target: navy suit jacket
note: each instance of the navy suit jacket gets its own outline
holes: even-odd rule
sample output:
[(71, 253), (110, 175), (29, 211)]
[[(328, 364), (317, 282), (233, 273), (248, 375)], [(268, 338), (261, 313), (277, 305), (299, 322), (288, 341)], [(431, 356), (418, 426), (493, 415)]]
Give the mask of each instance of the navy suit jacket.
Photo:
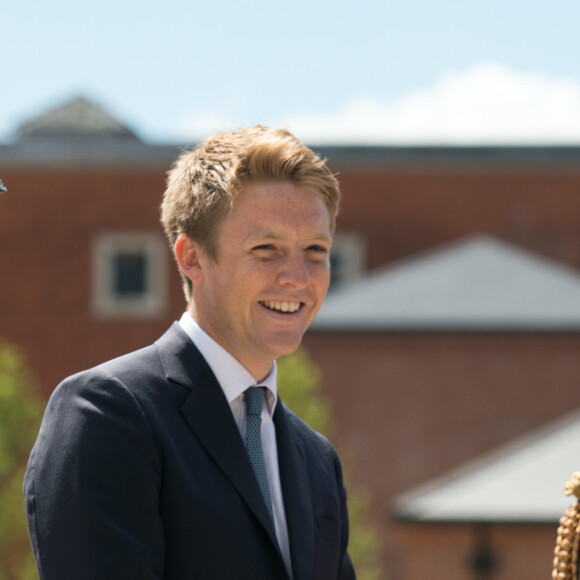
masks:
[[(288, 578), (273, 528), (241, 438), (225, 396), (209, 366), (179, 325), (175, 324), (153, 345), (69, 378), (59, 385), (50, 399), (35, 446), (32, 451), (24, 483), (30, 537), (41, 580), (234, 580), (238, 579), (271, 580)], [(355, 576), (347, 551), (348, 521), (340, 463), (330, 443), (306, 425), (279, 401), (274, 414), (282, 488), (287, 518), (294, 580), (352, 580)]]

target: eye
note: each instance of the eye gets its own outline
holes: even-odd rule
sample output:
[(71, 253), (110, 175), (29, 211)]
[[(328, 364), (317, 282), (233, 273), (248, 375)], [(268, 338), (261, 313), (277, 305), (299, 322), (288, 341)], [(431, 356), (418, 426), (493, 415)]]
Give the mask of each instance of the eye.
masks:
[(261, 259), (271, 259), (277, 255), (278, 251), (275, 245), (270, 243), (260, 244), (252, 247), (252, 253), (257, 257)]
[(327, 260), (330, 252), (329, 248), (323, 245), (317, 244), (313, 244), (310, 246), (308, 246), (306, 252), (310, 259), (317, 261), (323, 261)]
[(329, 249), (326, 247), (321, 245), (315, 244), (312, 245), (308, 247), (308, 251), (310, 251), (316, 253), (321, 253), (325, 254), (329, 253)]

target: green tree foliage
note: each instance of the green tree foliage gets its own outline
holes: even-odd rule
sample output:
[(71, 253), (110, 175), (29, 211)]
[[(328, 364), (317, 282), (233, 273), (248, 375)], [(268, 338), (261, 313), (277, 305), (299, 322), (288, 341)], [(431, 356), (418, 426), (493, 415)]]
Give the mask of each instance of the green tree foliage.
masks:
[(22, 488), (22, 481), (28, 457), (36, 436), (42, 415), (43, 403), (33, 390), (32, 381), (24, 366), (23, 359), (15, 348), (0, 341), (0, 580), (30, 580), (38, 578), (34, 564), (29, 542), (25, 516), (25, 509)]
[[(321, 392), (321, 371), (308, 356), (302, 348), (278, 361), (278, 387), (283, 402), (313, 428), (328, 437), (332, 437), (333, 427), (330, 403)], [(375, 530), (368, 522), (369, 495), (350, 484), (348, 462), (343, 460), (345, 469), (345, 478), (348, 494), (350, 525), (349, 551), (357, 573), (358, 580), (378, 580), (385, 577), (381, 562), (381, 550), (379, 538)]]

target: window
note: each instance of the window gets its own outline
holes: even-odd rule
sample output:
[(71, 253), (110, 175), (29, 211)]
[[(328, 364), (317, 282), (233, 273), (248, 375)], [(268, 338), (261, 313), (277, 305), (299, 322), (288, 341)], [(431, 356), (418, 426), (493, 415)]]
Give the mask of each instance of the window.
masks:
[(345, 232), (340, 232), (335, 235), (330, 258), (331, 266), (331, 286), (355, 280), (361, 273), (364, 267), (365, 244), (363, 238), (359, 235), (355, 233)]
[(121, 299), (128, 298), (142, 298), (147, 292), (147, 274), (148, 262), (146, 254), (140, 250), (113, 253), (113, 291), (115, 295)]
[(136, 318), (156, 318), (164, 313), (167, 300), (167, 251), (165, 242), (162, 236), (156, 233), (103, 233), (96, 238), (94, 243), (93, 294), (93, 303), (95, 314), (100, 317), (111, 318), (131, 317)]

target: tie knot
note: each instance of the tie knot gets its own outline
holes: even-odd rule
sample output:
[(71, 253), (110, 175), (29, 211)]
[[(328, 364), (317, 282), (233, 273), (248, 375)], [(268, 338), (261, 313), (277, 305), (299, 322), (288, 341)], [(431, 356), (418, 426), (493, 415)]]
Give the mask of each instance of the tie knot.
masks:
[(251, 387), (246, 390), (244, 394), (247, 414), (255, 416), (257, 415), (261, 415), (264, 397), (264, 387)]

